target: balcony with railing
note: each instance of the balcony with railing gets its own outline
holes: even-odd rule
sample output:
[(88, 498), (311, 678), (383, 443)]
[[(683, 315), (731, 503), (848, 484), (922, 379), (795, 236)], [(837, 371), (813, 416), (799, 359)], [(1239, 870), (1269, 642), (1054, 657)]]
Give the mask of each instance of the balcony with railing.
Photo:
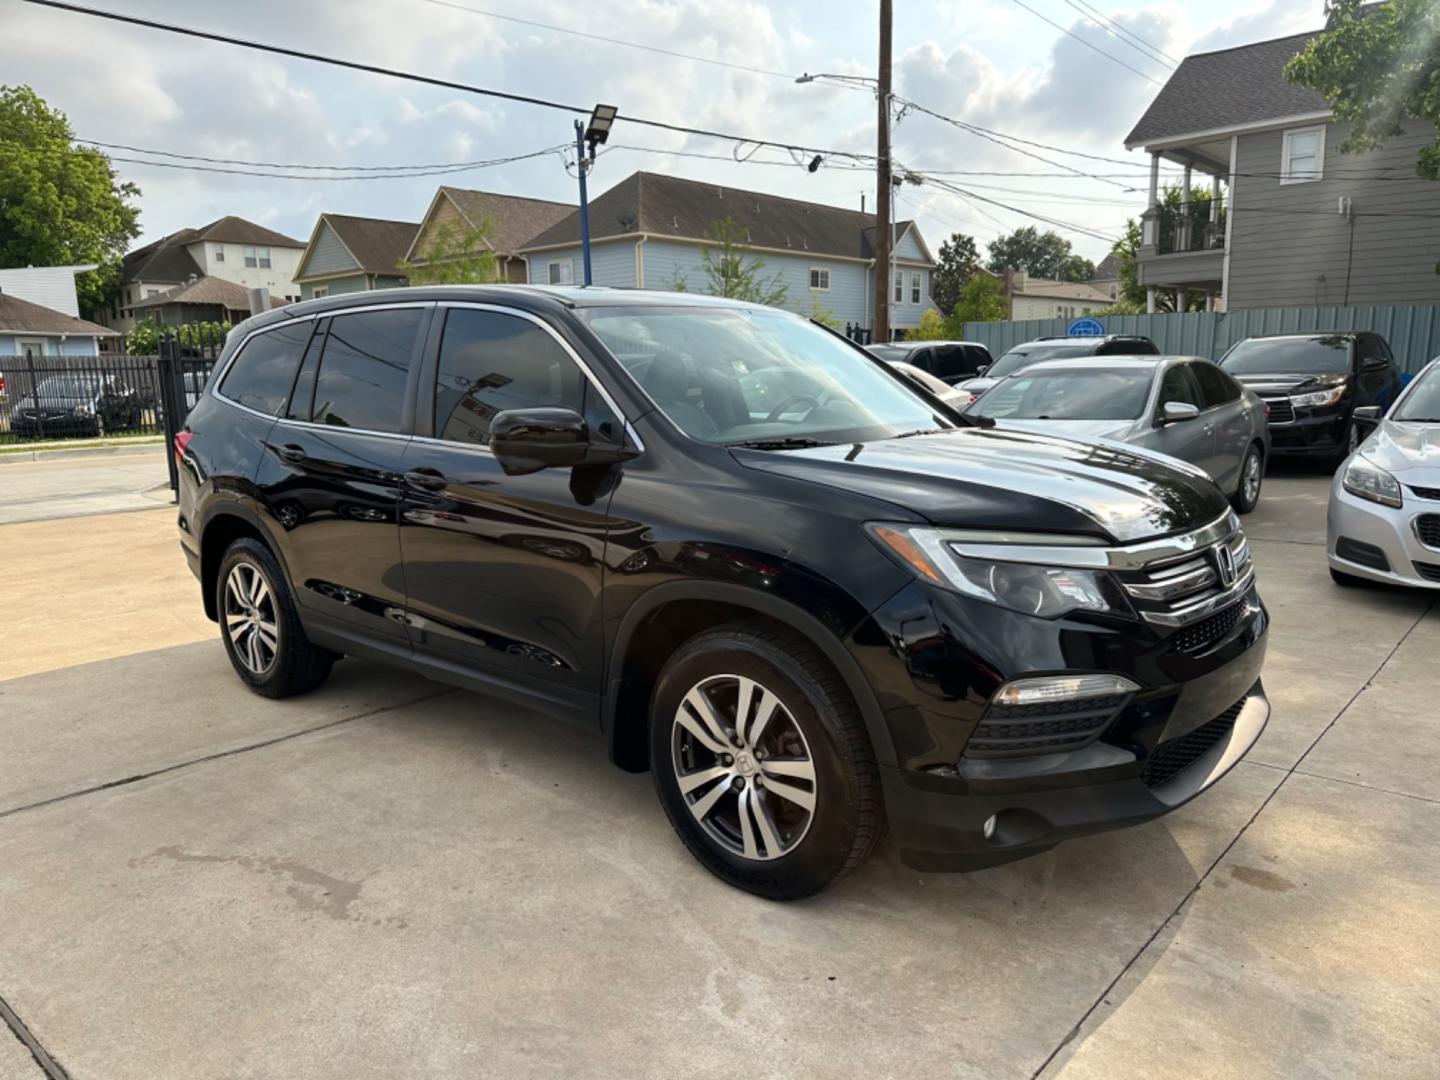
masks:
[(1209, 195), (1174, 204), (1160, 203), (1146, 210), (1142, 216), (1142, 240), (1137, 260), (1139, 284), (1158, 288), (1197, 289), (1211, 295), (1219, 291), (1223, 276), (1227, 210), (1220, 198)]

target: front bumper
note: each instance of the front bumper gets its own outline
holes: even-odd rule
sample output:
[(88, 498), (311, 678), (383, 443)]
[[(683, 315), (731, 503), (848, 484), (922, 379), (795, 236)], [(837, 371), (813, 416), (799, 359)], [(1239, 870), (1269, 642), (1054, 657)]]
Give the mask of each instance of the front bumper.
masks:
[(1291, 456), (1313, 456), (1330, 457), (1347, 451), (1347, 415), (1327, 409), (1314, 411), (1302, 409), (1297, 411), (1293, 422), (1270, 424), (1269, 430), (1272, 454)]
[(1422, 514), (1440, 514), (1440, 501), (1416, 499), (1407, 487), (1404, 493), (1404, 505), (1398, 508), (1387, 507), (1352, 495), (1343, 488), (1343, 467), (1337, 471), (1333, 482), (1327, 512), (1327, 556), (1329, 564), (1335, 571), (1373, 581), (1416, 588), (1440, 589), (1440, 550), (1422, 545), (1414, 526), (1414, 520)]
[[(924, 870), (976, 870), (1046, 850), (1065, 839), (1147, 821), (1183, 804), (1221, 778), (1255, 744), (1270, 714), (1260, 677), (1268, 638), (1268, 614), (1253, 589), (1233, 626), (1196, 653), (1177, 649), (1178, 636), (1142, 626), (1039, 620), (935, 590), (906, 590), (871, 617), (889, 649), (855, 649), (883, 707), (898, 765), (881, 769), (887, 814), (907, 865)], [(1018, 676), (1100, 672), (1123, 675), (1140, 685), (1094, 742), (1079, 749), (1012, 757), (977, 757), (966, 750), (997, 686)]]

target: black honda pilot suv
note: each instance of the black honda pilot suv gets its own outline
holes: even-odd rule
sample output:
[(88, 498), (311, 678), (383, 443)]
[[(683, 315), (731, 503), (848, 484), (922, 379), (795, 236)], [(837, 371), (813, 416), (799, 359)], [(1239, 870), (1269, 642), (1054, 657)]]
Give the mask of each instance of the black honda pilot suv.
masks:
[(732, 884), (772, 899), (810, 895), (865, 860), (890, 824), (905, 862), (920, 869), (976, 869), (1045, 850), (1062, 839), (1153, 818), (1184, 803), (1221, 777), (1257, 739), (1270, 712), (1259, 680), (1268, 627), (1244, 536), (1223, 495), (1200, 470), (1135, 448), (994, 429), (953, 411), (841, 336), (778, 309), (678, 293), (454, 285), (332, 297), (266, 313), (237, 326), (177, 441), (180, 540), (238, 676), (257, 693), (278, 698), (315, 688), (342, 655), (401, 665), (418, 674), (538, 708), (602, 733), (617, 766), (650, 771), (678, 836), (705, 867)]

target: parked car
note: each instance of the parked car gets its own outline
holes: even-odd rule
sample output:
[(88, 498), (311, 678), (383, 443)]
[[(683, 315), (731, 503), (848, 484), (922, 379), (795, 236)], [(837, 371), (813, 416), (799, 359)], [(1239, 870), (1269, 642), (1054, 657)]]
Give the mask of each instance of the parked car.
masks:
[(1387, 413), (1378, 406), (1357, 406), (1352, 419), (1356, 427), (1369, 433), (1336, 472), (1332, 485), (1327, 514), (1327, 553), (1332, 578), (1342, 586), (1381, 582), (1434, 589), (1440, 588), (1440, 361), (1437, 357), (1411, 381)]
[(1219, 362), (1225, 371), (1256, 392), (1267, 405), (1275, 455), (1306, 455), (1341, 460), (1357, 448), (1361, 432), (1351, 420), (1355, 407), (1388, 407), (1402, 388), (1401, 376), (1387, 342), (1380, 335), (1367, 332), (1327, 332), (1323, 333), (1274, 335), (1248, 338), (1232, 347)]
[(957, 409), (962, 409), (975, 399), (969, 395), (947, 384), (932, 374), (904, 361), (887, 361), (893, 369), (899, 372), (920, 389), (939, 398), (947, 404)]
[[(616, 765), (654, 772), (660, 800), (681, 840), (704, 866), (734, 886), (774, 899), (810, 895), (866, 859), (889, 824), (908, 863), (928, 869), (979, 868), (1044, 850), (1066, 838), (1154, 818), (1186, 802), (1228, 770), (1257, 739), (1270, 711), (1260, 679), (1269, 626), (1238, 520), (1215, 485), (1190, 467), (945, 414), (888, 366), (844, 338), (775, 308), (689, 294), (502, 286), (408, 288), (310, 301), (253, 317), (237, 330), (176, 441), (180, 542), (238, 677), (257, 693), (278, 699), (316, 687), (343, 653), (527, 704), (602, 733)], [(760, 371), (785, 372), (793, 401), (750, 400)]]
[(1107, 439), (1178, 458), (1204, 471), (1226, 493), (1238, 514), (1249, 513), (1257, 506), (1270, 444), (1263, 402), (1207, 359), (1190, 357), (1099, 358), (1041, 361), (1008, 378), (969, 407), (970, 414), (993, 419), (1001, 429), (1033, 431), (1081, 439)]
[(999, 380), (1023, 370), (1031, 364), (1044, 360), (1100, 356), (1139, 355), (1158, 355), (1160, 351), (1149, 338), (1137, 335), (1107, 335), (1079, 337), (1043, 337), (1014, 347), (1006, 352), (992, 365), (978, 373), (978, 377), (962, 382), (959, 387), (976, 398), (995, 385)]
[(74, 371), (48, 375), (38, 381), (33, 390), (16, 401), (10, 413), (10, 430), (14, 436), (24, 438), (94, 436), (137, 427), (140, 417), (140, 406), (137, 394), (117, 377), (92, 371)]
[(961, 341), (903, 341), (899, 342), (875, 344), (868, 347), (871, 352), (885, 360), (906, 362), (953, 386), (977, 375), (980, 371), (993, 363), (993, 358), (987, 347), (981, 343)]

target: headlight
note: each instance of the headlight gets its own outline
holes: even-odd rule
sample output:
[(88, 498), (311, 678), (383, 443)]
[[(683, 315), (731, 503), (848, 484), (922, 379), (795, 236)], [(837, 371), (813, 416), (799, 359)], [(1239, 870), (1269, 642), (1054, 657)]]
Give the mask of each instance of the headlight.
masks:
[(73, 413), (79, 416), (88, 416), (93, 414), (94, 410), (92, 406), (87, 404), (81, 403), (73, 407)]
[(1346, 387), (1342, 384), (1331, 389), (1291, 396), (1290, 400), (1293, 407), (1324, 407), (1339, 402), (1345, 393)]
[(1400, 508), (1404, 502), (1399, 482), (1389, 473), (1360, 456), (1356, 456), (1347, 464), (1342, 481), (1344, 489), (1357, 497), (1392, 507)]
[(1043, 618), (1054, 618), (1076, 610), (1130, 615), (1128, 606), (1105, 571), (967, 558), (956, 553), (936, 529), (895, 525), (869, 525), (866, 530), (886, 551), (925, 581), (1008, 609)]

